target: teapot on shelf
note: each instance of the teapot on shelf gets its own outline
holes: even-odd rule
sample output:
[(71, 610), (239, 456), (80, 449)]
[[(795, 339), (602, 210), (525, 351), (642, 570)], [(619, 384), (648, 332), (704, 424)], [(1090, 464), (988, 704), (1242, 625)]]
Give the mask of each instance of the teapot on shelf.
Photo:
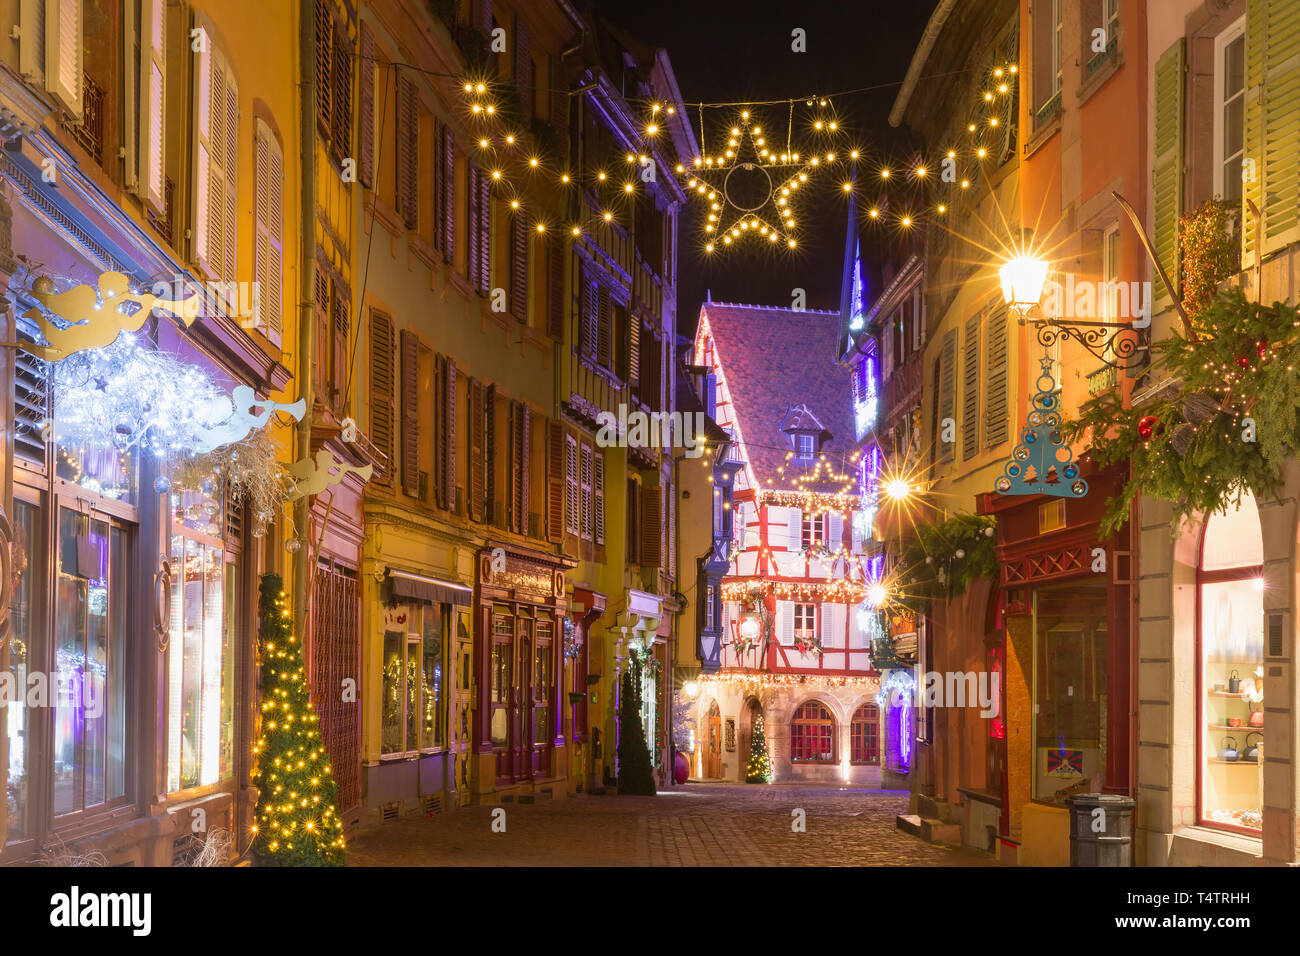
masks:
[(1248, 720), (1248, 725), (1253, 728), (1262, 728), (1264, 721), (1264, 716), (1262, 710), (1254, 710), (1250, 712)]
[[(1225, 736), (1221, 742), (1221, 746), (1218, 752), (1219, 759), (1229, 762), (1234, 762), (1240, 760), (1240, 753), (1237, 747), (1237, 741), (1232, 736)], [(1230, 741), (1231, 746), (1227, 745)]]
[(1263, 737), (1261, 733), (1256, 732), (1248, 735), (1246, 739), (1246, 749), (1242, 757), (1245, 761), (1256, 762), (1259, 760), (1259, 743), (1251, 743), (1251, 738), (1256, 736)]
[(1234, 669), (1231, 672), (1228, 682), (1228, 692), (1232, 694), (1236, 694), (1240, 692), (1241, 682), (1238, 671)]

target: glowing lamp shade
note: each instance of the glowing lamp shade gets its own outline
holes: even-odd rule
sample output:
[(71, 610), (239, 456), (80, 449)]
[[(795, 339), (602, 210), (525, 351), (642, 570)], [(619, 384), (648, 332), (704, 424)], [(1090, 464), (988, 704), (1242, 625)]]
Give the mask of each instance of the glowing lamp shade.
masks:
[(743, 617), (739, 625), (739, 629), (741, 636), (747, 640), (752, 641), (756, 639), (759, 635), (760, 629), (760, 624), (756, 616), (749, 615)]
[(884, 488), (885, 493), (888, 498), (895, 501), (904, 499), (908, 497), (911, 491), (910, 487), (907, 481), (902, 479), (895, 479), (887, 482)]
[(686, 681), (683, 688), (688, 699), (693, 700), (697, 698), (699, 693), (699, 684), (695, 681)]
[(1049, 265), (1045, 261), (1026, 256), (1021, 256), (1008, 261), (1000, 268), (999, 273), (1004, 299), (1008, 306), (1019, 311), (1024, 311), (1039, 304)]
[(885, 586), (880, 583), (873, 583), (867, 589), (866, 597), (868, 606), (878, 607), (885, 603), (888, 596), (888, 592)]

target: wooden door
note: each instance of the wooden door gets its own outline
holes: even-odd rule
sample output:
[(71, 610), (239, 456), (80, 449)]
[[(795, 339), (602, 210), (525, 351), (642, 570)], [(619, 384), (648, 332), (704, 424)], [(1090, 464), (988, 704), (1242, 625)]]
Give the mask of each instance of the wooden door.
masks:
[(720, 778), (722, 774), (722, 725), (718, 703), (715, 701), (710, 704), (707, 721), (706, 746), (704, 776), (711, 779)]
[(513, 701), (511, 723), (513, 730), (513, 753), (514, 775), (516, 779), (531, 779), (533, 772), (533, 747), (532, 706), (534, 698), (532, 646), (532, 621), (521, 616), (518, 620), (519, 629), (516, 644), (517, 679)]
[(512, 749), (517, 738), (514, 734), (513, 703), (515, 699), (513, 655), (514, 647), (513, 635), (514, 617), (498, 611), (491, 615), (493, 632), (488, 665), (490, 684), (490, 708), (489, 727), (491, 743), (496, 757), (496, 776), (498, 780), (508, 780), (513, 776)]

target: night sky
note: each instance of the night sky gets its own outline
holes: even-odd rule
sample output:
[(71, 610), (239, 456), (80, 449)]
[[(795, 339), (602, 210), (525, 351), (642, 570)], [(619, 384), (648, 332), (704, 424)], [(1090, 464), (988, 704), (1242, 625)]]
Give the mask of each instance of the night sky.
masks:
[[(744, 0), (593, 0), (597, 13), (648, 43), (667, 48), (684, 100), (711, 102), (781, 99), (873, 87), (877, 89), (832, 98), (848, 142), (864, 152), (864, 165), (877, 155), (900, 156), (908, 153), (907, 135), (888, 126), (887, 115), (936, 0), (846, 3), (841, 0), (811, 0), (763, 5)], [(805, 288), (808, 308), (837, 309), (848, 201), (840, 187), (845, 177), (841, 172), (815, 181), (811, 200), (804, 193), (796, 210), (800, 243), (797, 249), (759, 247), (751, 242), (706, 257), (703, 247), (699, 203), (689, 203), (679, 234), (679, 332), (691, 335), (707, 289), (715, 301), (791, 306), (793, 288)], [(878, 291), (874, 266), (888, 242), (879, 227), (860, 221), (868, 302)], [(705, 110), (705, 130), (724, 133), (734, 110)], [(792, 52), (792, 30), (805, 30), (807, 53)], [(779, 106), (766, 122), (786, 127), (789, 109)], [(706, 151), (717, 148), (717, 136), (710, 136)], [(692, 124), (698, 140), (698, 118), (692, 109)]]

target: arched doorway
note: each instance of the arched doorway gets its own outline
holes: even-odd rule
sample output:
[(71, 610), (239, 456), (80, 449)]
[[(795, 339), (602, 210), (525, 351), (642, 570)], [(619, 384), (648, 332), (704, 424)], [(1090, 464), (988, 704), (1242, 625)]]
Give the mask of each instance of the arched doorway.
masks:
[(739, 761), (738, 771), (740, 780), (744, 782), (746, 770), (750, 761), (754, 727), (762, 711), (761, 706), (756, 698), (751, 697), (745, 703), (742, 708), (738, 733), (737, 749)]
[(707, 714), (705, 739), (706, 743), (703, 775), (707, 779), (716, 779), (722, 777), (722, 749), (723, 745), (722, 730), (722, 721), (718, 702), (714, 700), (710, 702)]

